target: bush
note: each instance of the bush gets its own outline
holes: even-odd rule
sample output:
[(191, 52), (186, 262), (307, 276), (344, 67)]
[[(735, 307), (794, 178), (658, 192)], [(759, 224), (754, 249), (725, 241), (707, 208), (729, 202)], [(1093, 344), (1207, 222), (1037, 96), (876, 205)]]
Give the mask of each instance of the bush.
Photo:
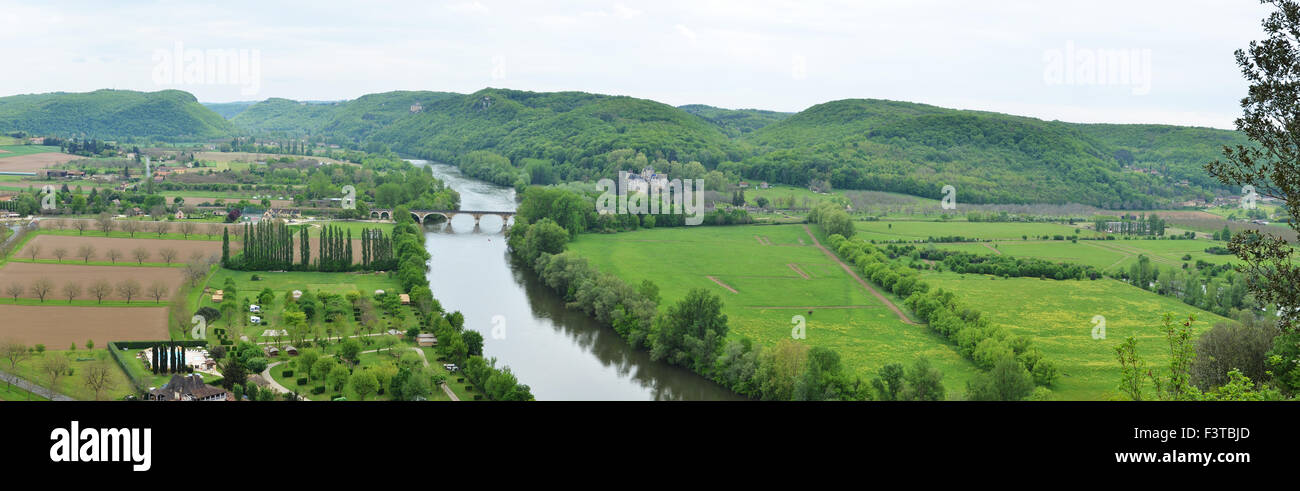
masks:
[(289, 369), (287, 369), (283, 371), (282, 376), (288, 378), (293, 376), (294, 375), (294, 371)]
[(324, 393), (325, 391), (325, 387), (323, 386), (316, 386), (311, 389), (311, 393), (315, 395), (319, 395)]
[(296, 384), (301, 386), (302, 385), (307, 385), (308, 381), (309, 380), (305, 377), (301, 377), (296, 379)]

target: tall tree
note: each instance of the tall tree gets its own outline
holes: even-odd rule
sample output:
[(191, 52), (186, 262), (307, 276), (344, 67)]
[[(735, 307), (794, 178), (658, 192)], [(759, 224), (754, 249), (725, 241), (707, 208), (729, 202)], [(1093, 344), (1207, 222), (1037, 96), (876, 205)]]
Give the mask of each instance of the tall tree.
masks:
[[(1236, 62), (1249, 85), (1247, 96), (1241, 100), (1244, 115), (1236, 120), (1236, 128), (1250, 139), (1253, 144), (1224, 147), (1224, 159), (1206, 164), (1206, 170), (1225, 184), (1236, 187), (1253, 186), (1258, 194), (1282, 200), (1292, 229), (1300, 234), (1300, 76), (1300, 2), (1293, 0), (1261, 0), (1277, 8), (1261, 22), (1268, 39), (1250, 42), (1248, 49), (1235, 51)], [(1280, 316), (1280, 326), (1285, 333), (1295, 332), (1300, 315), (1300, 269), (1293, 260), (1294, 249), (1280, 236), (1244, 229), (1230, 238), (1229, 249), (1246, 263), (1238, 269), (1247, 272), (1248, 288), (1261, 303), (1277, 305)]]

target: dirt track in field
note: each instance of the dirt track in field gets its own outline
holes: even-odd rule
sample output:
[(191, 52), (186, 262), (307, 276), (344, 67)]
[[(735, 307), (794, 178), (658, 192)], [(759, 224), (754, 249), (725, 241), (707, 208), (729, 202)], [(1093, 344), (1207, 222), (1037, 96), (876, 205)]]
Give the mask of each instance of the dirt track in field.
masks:
[(705, 276), (709, 279), (717, 284), (722, 287), (733, 293), (738, 294), (739, 292), (732, 287), (723, 282), (717, 278), (713, 276)]
[(0, 288), (5, 288), (14, 283), (24, 285), (27, 289), (19, 298), (39, 298), (30, 290), (36, 279), (45, 278), (52, 282), (53, 287), (46, 299), (46, 303), (57, 304), (60, 300), (67, 302), (62, 292), (63, 285), (70, 282), (80, 283), (84, 292), (76, 299), (87, 300), (95, 299), (88, 290), (91, 284), (99, 280), (106, 280), (115, 288), (103, 300), (125, 300), (124, 296), (116, 290), (117, 285), (124, 280), (133, 279), (139, 284), (140, 290), (132, 299), (132, 304), (136, 302), (154, 304), (155, 300), (146, 293), (155, 281), (160, 281), (169, 287), (169, 295), (163, 298), (164, 303), (179, 287), (184, 280), (182, 268), (168, 267), (92, 266), (65, 264), (44, 264), (11, 261), (0, 268)]
[[(62, 261), (69, 264), (84, 262), (78, 250), (86, 244), (94, 248), (95, 254), (89, 261), (110, 261), (107, 252), (115, 249), (121, 253), (118, 264), (135, 264), (135, 260), (131, 251), (142, 247), (151, 254), (144, 262), (164, 262), (159, 251), (170, 248), (177, 252), (173, 263), (188, 262), (193, 253), (198, 252), (207, 257), (221, 254), (221, 241), (175, 240), (139, 238), (111, 238), (100, 236), (96, 237), (93, 231), (84, 236), (36, 235), (18, 253), (17, 257), (29, 260), (31, 247), (39, 247), (38, 259), (56, 259), (55, 250), (62, 248), (67, 252)], [(232, 240), (232, 250), (237, 250), (239, 245)]]
[(87, 340), (94, 340), (96, 347), (106, 346), (109, 341), (152, 340), (167, 339), (167, 309), (163, 307), (138, 308), (132, 307), (89, 307), (0, 305), (0, 339), (13, 339), (28, 345), (42, 344), (53, 350), (65, 350), (73, 342), (79, 347), (84, 346)]
[(865, 289), (875, 297), (888, 308), (897, 315), (902, 322), (909, 324), (918, 325), (918, 323), (910, 320), (898, 306), (885, 297), (870, 284), (864, 280), (848, 265), (836, 255), (820, 243), (816, 237), (811, 231), (807, 225), (803, 226), (808, 236), (812, 239), (814, 246), (822, 250), (825, 255), (840, 265), (842, 269), (860, 284)]

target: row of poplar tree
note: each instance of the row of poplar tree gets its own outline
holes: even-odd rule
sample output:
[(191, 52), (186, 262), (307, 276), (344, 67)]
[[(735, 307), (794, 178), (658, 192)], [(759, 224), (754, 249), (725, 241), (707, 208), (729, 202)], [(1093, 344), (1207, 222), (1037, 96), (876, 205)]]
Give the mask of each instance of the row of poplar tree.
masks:
[(316, 257), (313, 263), (308, 227), (301, 227), (297, 233), (298, 261), (294, 262), (294, 233), (284, 222), (268, 220), (245, 225), (242, 250), (233, 256), (230, 251), (230, 239), (228, 230), (223, 234), (222, 265), (230, 269), (257, 271), (272, 271), (285, 270), (339, 272), (358, 270), (368, 271), (392, 269), (396, 263), (392, 248), (392, 240), (379, 229), (364, 228), (361, 232), (361, 264), (353, 264), (352, 232), (330, 224), (322, 229)]

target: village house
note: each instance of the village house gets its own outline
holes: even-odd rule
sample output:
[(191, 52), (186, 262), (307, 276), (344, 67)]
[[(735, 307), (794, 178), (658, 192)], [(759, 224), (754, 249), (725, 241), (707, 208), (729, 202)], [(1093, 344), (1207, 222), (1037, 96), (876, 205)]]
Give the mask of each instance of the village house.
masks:
[(163, 388), (151, 388), (147, 395), (147, 400), (154, 401), (226, 401), (231, 399), (231, 394), (224, 389), (205, 384), (201, 376), (196, 374), (185, 376), (176, 373)]

